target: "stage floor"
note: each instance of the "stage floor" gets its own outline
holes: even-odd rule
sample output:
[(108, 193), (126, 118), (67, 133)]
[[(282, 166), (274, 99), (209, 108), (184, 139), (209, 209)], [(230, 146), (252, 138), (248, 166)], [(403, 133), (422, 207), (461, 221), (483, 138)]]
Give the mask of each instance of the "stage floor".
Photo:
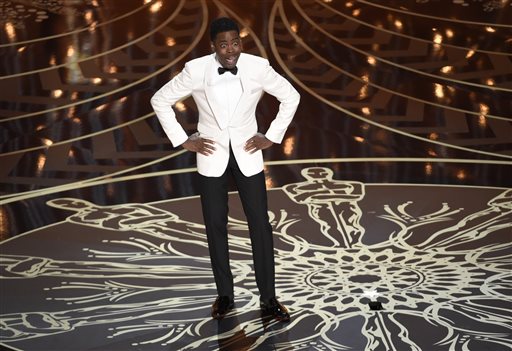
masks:
[[(295, 0), (257, 1), (156, 0), (0, 1), (0, 241), (0, 347), (9, 350), (383, 350), (510, 350), (512, 346), (512, 5), (511, 1), (377, 1)], [(223, 14), (239, 21), (245, 52), (263, 56), (301, 92), (301, 105), (282, 143), (265, 151), (265, 172), (275, 244), (277, 297), (289, 308), (293, 320), (282, 324), (261, 316), (247, 225), (235, 187), (231, 183), (229, 227), (232, 271), (235, 277), (235, 309), (221, 322), (209, 317), (216, 293), (210, 266), (196, 178), (195, 155), (169, 144), (148, 102), (153, 93), (179, 71), (187, 60), (209, 53), (208, 23)], [(196, 131), (197, 109), (190, 98), (176, 104), (177, 117), (190, 134)], [(260, 131), (266, 131), (279, 106), (271, 96), (264, 96), (257, 110)]]

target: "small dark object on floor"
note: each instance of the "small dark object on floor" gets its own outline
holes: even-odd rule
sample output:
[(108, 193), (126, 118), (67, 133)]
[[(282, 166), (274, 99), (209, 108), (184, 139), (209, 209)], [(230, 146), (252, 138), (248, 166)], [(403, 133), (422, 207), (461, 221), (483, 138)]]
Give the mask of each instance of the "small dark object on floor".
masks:
[(382, 310), (383, 308), (382, 303), (378, 301), (370, 301), (368, 304), (371, 310)]

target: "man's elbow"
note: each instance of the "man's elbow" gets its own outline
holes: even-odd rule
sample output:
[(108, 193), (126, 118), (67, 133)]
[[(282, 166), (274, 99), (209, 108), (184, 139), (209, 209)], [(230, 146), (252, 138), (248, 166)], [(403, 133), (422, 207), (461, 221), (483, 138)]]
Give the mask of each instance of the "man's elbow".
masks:
[(151, 106), (152, 106), (154, 110), (155, 108), (158, 104), (158, 98), (157, 94), (155, 94), (151, 97), (150, 102)]
[(293, 90), (293, 93), (291, 99), (292, 103), (298, 106), (298, 105), (300, 101), (301, 96), (300, 95), (296, 90)]
[(301, 95), (296, 91), (295, 91), (297, 102), (299, 102), (301, 98)]

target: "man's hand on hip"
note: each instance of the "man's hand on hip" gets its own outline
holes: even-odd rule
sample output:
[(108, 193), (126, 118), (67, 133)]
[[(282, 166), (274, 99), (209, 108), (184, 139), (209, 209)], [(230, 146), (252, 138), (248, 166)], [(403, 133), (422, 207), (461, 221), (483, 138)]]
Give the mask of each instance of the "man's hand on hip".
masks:
[(214, 146), (215, 142), (213, 140), (202, 138), (195, 134), (193, 134), (181, 145), (188, 150), (194, 152), (207, 156), (212, 155), (215, 150)]
[(253, 153), (259, 150), (267, 149), (268, 148), (273, 145), (273, 142), (266, 138), (263, 134), (259, 133), (258, 133), (252, 137), (245, 143), (244, 150), (250, 153)]

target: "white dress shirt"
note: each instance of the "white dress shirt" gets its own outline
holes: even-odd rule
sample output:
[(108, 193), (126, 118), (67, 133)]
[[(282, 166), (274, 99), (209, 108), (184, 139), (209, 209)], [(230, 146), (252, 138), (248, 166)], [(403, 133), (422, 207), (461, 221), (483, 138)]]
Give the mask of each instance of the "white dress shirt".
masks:
[(216, 60), (217, 66), (213, 65), (214, 73), (214, 78), (211, 83), (215, 89), (213, 89), (214, 97), (217, 101), (218, 106), (222, 106), (222, 116), (217, 116), (218, 118), (222, 118), (226, 124), (223, 125), (229, 125), (229, 122), (232, 117), (242, 94), (242, 87), (239, 72), (235, 75), (228, 71), (223, 74), (218, 74), (218, 68), (223, 66)]

